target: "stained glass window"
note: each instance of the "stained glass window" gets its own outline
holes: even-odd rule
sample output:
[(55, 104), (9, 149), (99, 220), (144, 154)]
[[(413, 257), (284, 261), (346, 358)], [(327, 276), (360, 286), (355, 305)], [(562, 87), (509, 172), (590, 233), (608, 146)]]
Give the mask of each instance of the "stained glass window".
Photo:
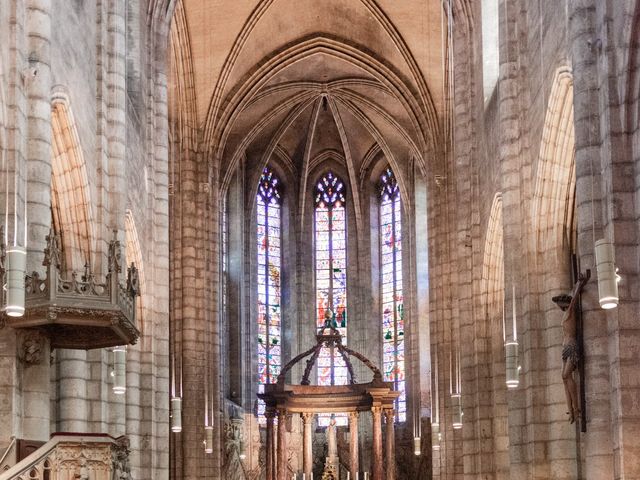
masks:
[[(227, 207), (227, 200), (225, 195), (222, 203), (221, 234), (221, 308), (220, 312), (221, 324), (223, 325), (225, 334), (229, 337), (230, 333), (228, 322), (228, 278), (229, 274), (228, 267), (228, 229), (227, 222), (228, 218)], [(226, 383), (225, 388), (229, 386), (231, 382), (231, 377), (229, 373), (225, 378)], [(228, 365), (229, 360), (227, 356), (225, 359), (226, 366), (225, 367), (227, 372), (232, 372)]]
[[(264, 385), (268, 383), (275, 383), (281, 367), (281, 281), (281, 196), (279, 180), (270, 169), (265, 168), (260, 180), (257, 196), (257, 257), (258, 273), (257, 277), (258, 299), (258, 389), (261, 394), (264, 390)], [(259, 423), (267, 422), (264, 416), (265, 406), (263, 401), (259, 399), (258, 406)]]
[[(331, 324), (339, 330), (343, 337), (343, 344), (347, 341), (347, 302), (346, 231), (345, 188), (342, 181), (330, 171), (318, 181), (315, 187), (315, 259), (317, 326), (322, 327), (325, 323), (327, 312), (331, 312)], [(318, 358), (318, 385), (347, 385), (347, 368), (344, 360), (337, 350), (323, 348)], [(320, 415), (318, 421), (320, 426), (327, 426), (330, 420), (330, 415)], [(347, 418), (343, 415), (336, 415), (336, 424), (346, 426)]]
[(401, 422), (406, 420), (405, 352), (403, 292), (402, 281), (402, 243), (401, 220), (401, 201), (398, 184), (391, 169), (387, 168), (382, 175), (380, 181), (380, 239), (381, 273), (382, 317), (383, 351), (383, 377), (385, 381), (393, 382), (396, 390), (400, 391), (401, 395), (396, 401), (397, 419)]

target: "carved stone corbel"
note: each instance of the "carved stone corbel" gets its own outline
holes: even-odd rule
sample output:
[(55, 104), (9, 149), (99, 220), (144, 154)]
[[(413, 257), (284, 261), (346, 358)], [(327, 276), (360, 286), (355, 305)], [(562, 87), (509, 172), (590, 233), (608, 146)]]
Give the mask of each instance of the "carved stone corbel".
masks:
[(20, 353), (21, 360), (27, 365), (37, 365), (42, 363), (43, 355), (45, 348), (45, 337), (41, 334), (35, 331), (30, 331), (23, 337)]

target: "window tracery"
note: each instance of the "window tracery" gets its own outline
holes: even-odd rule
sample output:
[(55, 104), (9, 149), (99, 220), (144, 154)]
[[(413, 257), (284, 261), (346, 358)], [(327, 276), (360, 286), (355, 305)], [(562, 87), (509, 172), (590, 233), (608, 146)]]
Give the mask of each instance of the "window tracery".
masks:
[(397, 417), (399, 422), (406, 421), (405, 349), (405, 338), (403, 286), (402, 271), (402, 240), (401, 201), (398, 183), (391, 169), (387, 167), (381, 176), (379, 185), (380, 205), (380, 231), (382, 332), (383, 342), (383, 380), (393, 382), (396, 390), (402, 392), (396, 403)]
[[(261, 394), (266, 383), (275, 383), (281, 367), (281, 209), (282, 200), (279, 179), (269, 168), (265, 168), (261, 177), (257, 194), (257, 245), (258, 333), (258, 390)], [(260, 424), (265, 422), (264, 416), (265, 406), (263, 401), (259, 400), (258, 405), (258, 412)]]
[[(314, 193), (315, 205), (315, 264), (317, 327), (323, 326), (327, 318), (342, 335), (344, 345), (347, 340), (347, 276), (345, 186), (343, 182), (331, 172), (327, 172), (316, 184)], [(337, 351), (323, 347), (318, 358), (318, 385), (347, 385), (348, 370), (344, 360)], [(319, 426), (326, 426), (330, 421), (331, 416), (319, 416)], [(346, 424), (346, 416), (336, 416), (337, 425)]]

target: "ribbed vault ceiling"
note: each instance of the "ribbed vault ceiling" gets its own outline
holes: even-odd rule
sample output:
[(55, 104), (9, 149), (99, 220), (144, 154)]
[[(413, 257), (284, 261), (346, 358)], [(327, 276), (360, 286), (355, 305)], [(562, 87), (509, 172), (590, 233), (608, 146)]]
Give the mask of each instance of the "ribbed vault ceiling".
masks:
[(287, 158), (298, 173), (308, 172), (318, 160), (329, 156), (344, 163), (350, 173), (360, 172), (372, 149), (383, 152), (401, 176), (413, 158), (421, 165), (432, 150), (438, 136), (442, 106), (442, 3), (434, 0), (253, 0), (183, 0), (176, 9), (173, 28), (180, 28), (180, 44), (182, 65), (177, 69), (191, 77), (180, 84), (191, 85), (195, 104), (192, 123), (205, 128), (205, 140), (223, 164), (222, 177), (229, 176), (242, 157), (265, 164), (274, 153)]

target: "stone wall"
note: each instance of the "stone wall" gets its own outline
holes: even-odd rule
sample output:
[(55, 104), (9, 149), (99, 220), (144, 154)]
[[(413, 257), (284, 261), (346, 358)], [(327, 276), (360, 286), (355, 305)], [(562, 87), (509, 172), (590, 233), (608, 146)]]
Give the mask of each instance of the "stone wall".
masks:
[[(482, 59), (480, 2), (456, 3), (454, 11), (454, 47), (456, 148), (453, 161), (446, 168), (446, 185), (436, 191), (432, 204), (430, 272), (445, 280), (444, 286), (431, 286), (432, 341), (440, 366), (440, 405), (449, 403), (449, 349), (463, 344), (462, 365), (463, 431), (452, 430), (451, 406), (443, 412), (444, 440), (433, 465), (440, 478), (621, 478), (632, 474), (637, 451), (626, 435), (637, 431), (631, 377), (625, 366), (638, 357), (632, 345), (638, 332), (628, 313), (637, 307), (637, 163), (632, 146), (637, 127), (634, 67), (635, 1), (614, 6), (586, 0), (575, 2), (500, 2), (500, 76), (496, 92), (485, 101), (482, 92)], [(576, 253), (580, 270), (591, 269), (592, 279), (583, 292), (586, 423), (572, 426), (568, 421), (561, 377), (562, 312), (550, 302), (552, 296), (572, 290), (570, 255)], [(593, 241), (603, 237), (613, 240), (622, 277), (619, 308), (605, 313), (599, 307), (593, 255)], [(504, 382), (504, 350), (501, 346), (503, 304), (506, 311), (507, 338), (512, 332), (511, 311), (514, 300), (517, 309), (520, 379), (519, 388), (507, 391)], [(503, 263), (504, 273), (497, 309), (486, 295), (496, 295), (486, 275)], [(492, 234), (491, 212), (496, 193), (501, 197), (503, 225), (499, 238)], [(489, 237), (504, 244), (504, 256), (495, 256)], [(442, 278), (453, 261), (454, 273)], [(499, 416), (506, 400), (507, 418)]]
[[(25, 363), (21, 352), (23, 335), (7, 328), (1, 329), (2, 369), (0, 416), (8, 427), (0, 432), (0, 447), (6, 447), (11, 436), (45, 441), (54, 430), (130, 436), (132, 450), (132, 468), (136, 478), (163, 478), (168, 473), (168, 285), (167, 122), (165, 56), (170, 10), (161, 2), (80, 2), (69, 0), (54, 2), (35, 0), (27, 2), (3, 1), (0, 5), (0, 148), (12, 171), (28, 172), (28, 270), (43, 270), (41, 263), (45, 237), (53, 225), (63, 237), (66, 270), (82, 273), (86, 261), (99, 279), (106, 275), (106, 247), (115, 230), (122, 244), (137, 245), (137, 252), (127, 251), (127, 259), (135, 259), (146, 273), (141, 314), (143, 337), (128, 351), (127, 395), (115, 396), (111, 389), (112, 352), (102, 349), (85, 351), (63, 350), (49, 352), (48, 341), (43, 343), (40, 362)], [(136, 242), (125, 240), (125, 211), (135, 227)]]

